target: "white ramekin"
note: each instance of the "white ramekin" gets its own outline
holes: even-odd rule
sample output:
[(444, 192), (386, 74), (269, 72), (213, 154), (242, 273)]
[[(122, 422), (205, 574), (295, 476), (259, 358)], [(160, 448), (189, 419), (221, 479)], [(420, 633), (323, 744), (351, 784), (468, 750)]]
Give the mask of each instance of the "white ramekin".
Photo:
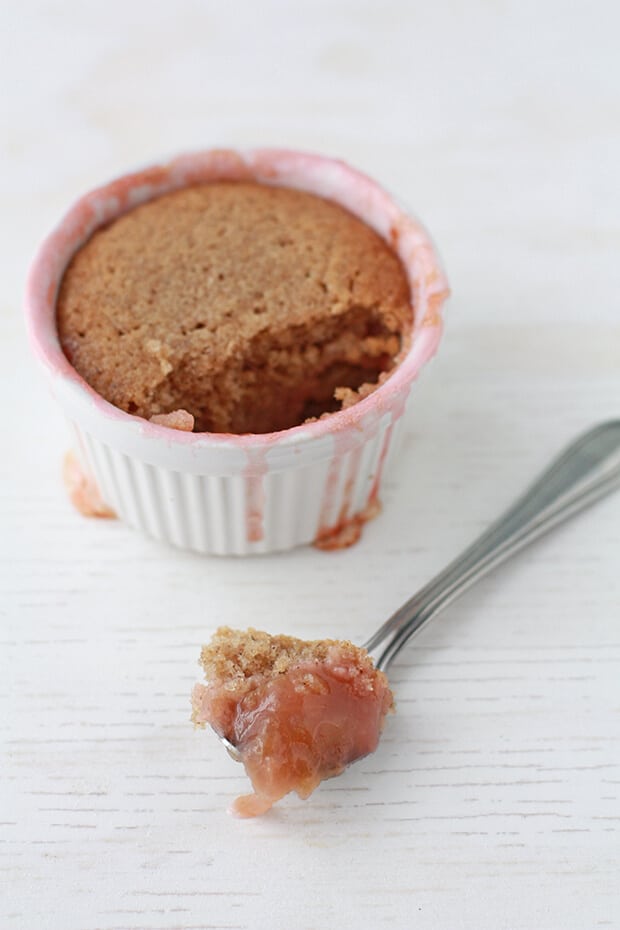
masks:
[[(48, 374), (52, 392), (71, 423), (83, 467), (98, 486), (102, 497), (121, 519), (152, 537), (180, 547), (210, 554), (248, 554), (284, 550), (328, 536), (374, 511), (384, 470), (394, 454), (399, 426), (414, 379), (437, 348), (442, 332), (441, 310), (449, 289), (428, 234), (373, 181), (336, 159), (290, 151), (265, 149), (248, 151), (213, 150), (190, 154), (125, 176), (83, 196), (42, 244), (31, 269), (26, 292), (26, 311), (32, 347)], [(60, 282), (70, 259), (96, 229), (145, 201), (184, 186), (222, 179), (246, 179), (308, 191), (336, 201), (374, 228), (399, 254), (410, 280), (414, 315), (413, 332), (409, 352), (385, 383), (356, 405), (317, 421), (270, 434), (235, 435), (179, 432), (127, 414), (104, 400), (78, 375), (61, 350), (56, 328), (55, 305)]]

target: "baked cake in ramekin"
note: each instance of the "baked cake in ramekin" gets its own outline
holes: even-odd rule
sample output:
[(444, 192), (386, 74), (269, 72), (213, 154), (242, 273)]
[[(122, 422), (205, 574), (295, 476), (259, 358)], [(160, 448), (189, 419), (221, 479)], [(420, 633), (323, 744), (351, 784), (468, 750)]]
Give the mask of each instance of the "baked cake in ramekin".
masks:
[(52, 390), (71, 422), (86, 487), (97, 493), (99, 512), (116, 515), (155, 538), (204, 553), (245, 554), (279, 550), (314, 541), (328, 549), (354, 540), (363, 521), (376, 512), (381, 479), (391, 456), (412, 383), (439, 343), (447, 285), (428, 234), (373, 181), (338, 160), (281, 150), (212, 151), (183, 156), (119, 179), (81, 198), (42, 245), (29, 276), (26, 305), (32, 344), (50, 376)]

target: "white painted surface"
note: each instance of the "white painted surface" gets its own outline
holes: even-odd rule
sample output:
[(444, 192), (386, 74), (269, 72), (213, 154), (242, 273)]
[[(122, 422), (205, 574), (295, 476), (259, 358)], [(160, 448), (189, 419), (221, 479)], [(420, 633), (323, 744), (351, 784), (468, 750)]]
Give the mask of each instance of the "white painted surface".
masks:
[[(1, 927), (29, 930), (165, 930), (199, 928), (488, 928), (560, 930), (620, 925), (618, 858), (620, 847), (620, 497), (608, 500), (540, 544), (454, 605), (403, 654), (392, 676), (399, 706), (378, 752), (303, 802), (291, 799), (263, 821), (235, 822), (223, 810), (244, 782), (240, 771), (208, 734), (193, 732), (187, 721), (199, 647), (219, 622), (313, 635), (330, 634), (360, 639), (478, 532), (566, 440), (591, 423), (618, 414), (620, 397), (619, 126), (618, 6), (613, 2), (327, 3), (71, 3), (4, 4), (2, 18), (1, 324), (5, 407), (3, 417), (0, 693), (3, 749), (0, 840)], [(27, 263), (38, 239), (81, 190), (158, 154), (216, 144), (287, 144), (341, 155), (387, 184), (423, 218), (440, 244), (454, 292), (443, 350), (419, 386), (417, 410), (385, 494), (385, 512), (353, 550), (329, 555), (309, 549), (255, 560), (212, 560), (164, 549), (116, 523), (87, 522), (71, 511), (58, 480), (67, 435), (28, 353), (18, 311)]]

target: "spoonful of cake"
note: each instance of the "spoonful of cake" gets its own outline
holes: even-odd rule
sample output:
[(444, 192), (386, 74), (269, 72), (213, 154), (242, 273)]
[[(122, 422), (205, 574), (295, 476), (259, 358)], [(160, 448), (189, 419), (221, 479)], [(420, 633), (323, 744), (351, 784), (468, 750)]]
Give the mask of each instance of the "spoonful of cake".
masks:
[(196, 684), (192, 696), (192, 720), (198, 727), (211, 726), (235, 758), (243, 763), (255, 792), (237, 799), (230, 810), (241, 818), (265, 813), (275, 802), (294, 790), (304, 800), (325, 779), (340, 774), (350, 764), (376, 750), (386, 716), (395, 707), (385, 670), (412, 635), (476, 581), (550, 529), (620, 486), (620, 420), (600, 424), (577, 439), (544, 471), (535, 483), (478, 539), (389, 618), (361, 648), (347, 641), (329, 640), (306, 641), (287, 636), (274, 636), (252, 629), (241, 631), (221, 627), (200, 654), (207, 684)]

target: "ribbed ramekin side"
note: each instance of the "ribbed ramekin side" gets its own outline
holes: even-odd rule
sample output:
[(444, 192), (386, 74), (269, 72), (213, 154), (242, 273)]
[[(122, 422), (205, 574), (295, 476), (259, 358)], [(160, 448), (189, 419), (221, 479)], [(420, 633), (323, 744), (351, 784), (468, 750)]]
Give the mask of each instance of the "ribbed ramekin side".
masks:
[(282, 470), (266, 470), (264, 474), (252, 477), (242, 474), (224, 476), (181, 472), (143, 461), (113, 448), (73, 423), (77, 451), (86, 470), (94, 480), (104, 501), (129, 525), (164, 543), (206, 554), (242, 555), (280, 551), (311, 542), (338, 529), (363, 512), (378, 494), (389, 452), (396, 438), (396, 423), (387, 415), (362, 442), (347, 443), (342, 434), (335, 441), (331, 458)]

